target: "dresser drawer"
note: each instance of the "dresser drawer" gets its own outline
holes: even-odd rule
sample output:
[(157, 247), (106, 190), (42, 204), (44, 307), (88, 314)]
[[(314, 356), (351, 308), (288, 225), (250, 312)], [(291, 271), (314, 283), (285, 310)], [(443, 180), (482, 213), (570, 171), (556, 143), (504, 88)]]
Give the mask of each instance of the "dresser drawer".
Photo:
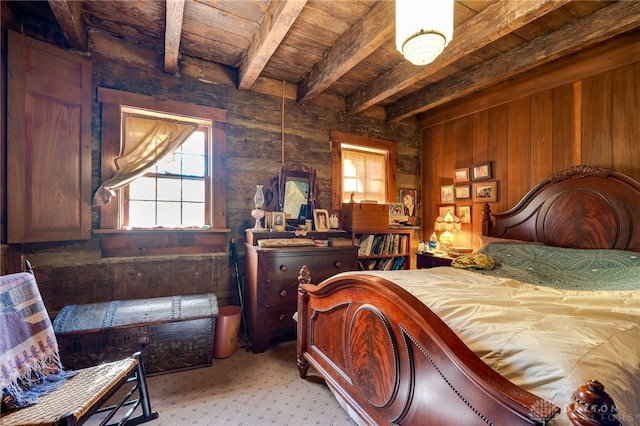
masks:
[(301, 253), (299, 250), (295, 253), (289, 254), (281, 252), (272, 252), (268, 254), (264, 267), (267, 281), (287, 280), (293, 279), (297, 286), (297, 279), (299, 272), (303, 265), (307, 266), (311, 272), (314, 283), (318, 283), (323, 280), (340, 272), (354, 270), (352, 248), (347, 251), (326, 248), (314, 248), (310, 251)]
[(298, 284), (296, 275), (296, 279), (280, 280), (274, 280), (269, 282), (269, 284), (265, 290), (266, 294), (266, 306), (269, 307), (285, 305), (294, 306), (297, 304), (297, 288)]
[(294, 254), (289, 254), (285, 252), (269, 253), (264, 262), (266, 281), (266, 286), (262, 289), (265, 293), (265, 305), (271, 307), (285, 305), (295, 306), (297, 302), (297, 291), (299, 271), (305, 264), (310, 270), (315, 284), (338, 273), (354, 269), (352, 263), (349, 259), (353, 257), (343, 251), (334, 249), (314, 248), (309, 253), (302, 253), (298, 251)]
[(264, 319), (266, 324), (265, 324), (270, 333), (277, 334), (295, 331), (297, 324), (293, 318), (296, 308), (291, 306), (282, 306), (278, 307), (266, 307)]

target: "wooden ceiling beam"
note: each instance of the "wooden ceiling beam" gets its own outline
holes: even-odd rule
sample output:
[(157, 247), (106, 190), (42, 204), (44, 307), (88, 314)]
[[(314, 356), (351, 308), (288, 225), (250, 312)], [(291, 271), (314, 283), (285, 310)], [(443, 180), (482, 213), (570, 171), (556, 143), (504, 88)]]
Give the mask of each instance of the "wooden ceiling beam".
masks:
[(375, 4), (342, 38), (338, 40), (324, 56), (322, 60), (315, 64), (311, 71), (298, 85), (298, 102), (303, 103), (315, 97), (326, 89), (343, 75), (393, 37), (395, 25), (395, 2), (383, 1)]
[(265, 15), (256, 35), (240, 61), (238, 73), (238, 88), (244, 90), (248, 89), (252, 86), (302, 10), (306, 4), (307, 0), (288, 0), (284, 1), (272, 1), (269, 5)]
[(346, 98), (347, 113), (352, 114), (358, 113), (381, 101), (430, 76), (459, 60), (521, 27), (525, 26), (541, 16), (559, 8), (570, 0), (510, 0), (508, 1), (499, 1), (486, 8), (469, 20), (457, 26), (454, 30), (453, 39), (441, 55), (433, 62), (426, 66), (417, 66), (405, 61), (400, 63), (374, 81)]
[(615, 2), (593, 14), (562, 27), (556, 31), (537, 38), (528, 43), (490, 60), (470, 70), (465, 70), (439, 82), (428, 86), (387, 107), (387, 118), (391, 121), (401, 121), (406, 118), (488, 87), (528, 70), (576, 52), (589, 46), (612, 38), (634, 29), (640, 27), (640, 2)]
[(178, 74), (178, 69), (179, 49), (181, 40), (184, 12), (185, 0), (166, 0), (166, 12), (165, 35), (164, 58), (164, 72), (171, 74)]
[(82, 1), (62, 0), (49, 0), (48, 2), (65, 37), (73, 48), (83, 52), (88, 52), (88, 34), (82, 14)]

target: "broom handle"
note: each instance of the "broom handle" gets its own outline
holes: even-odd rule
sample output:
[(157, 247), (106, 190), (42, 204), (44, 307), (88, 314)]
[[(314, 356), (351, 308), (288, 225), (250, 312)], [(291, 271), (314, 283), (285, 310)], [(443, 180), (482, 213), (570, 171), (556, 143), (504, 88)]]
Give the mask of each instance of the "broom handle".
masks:
[(245, 343), (248, 339), (248, 336), (245, 315), (244, 304), (244, 300), (242, 286), (240, 280), (239, 274), (238, 261), (236, 249), (235, 238), (231, 237), (229, 247), (231, 257), (231, 261), (234, 268), (234, 270), (240, 302), (241, 313)]

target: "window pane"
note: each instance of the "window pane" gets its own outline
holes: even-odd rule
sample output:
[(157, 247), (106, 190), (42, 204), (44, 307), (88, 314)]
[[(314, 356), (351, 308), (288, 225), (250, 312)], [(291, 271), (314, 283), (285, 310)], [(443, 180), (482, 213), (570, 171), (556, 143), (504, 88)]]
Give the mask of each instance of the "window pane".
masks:
[(182, 226), (200, 226), (204, 225), (205, 206), (204, 203), (183, 203), (183, 215)]
[(188, 154), (204, 156), (205, 154), (205, 131), (196, 131), (182, 144), (181, 149), (182, 154)]
[(160, 225), (170, 227), (177, 227), (181, 225), (181, 214), (180, 216), (181, 204), (178, 202), (158, 202), (158, 211), (157, 213), (158, 217), (157, 224)]
[(179, 179), (165, 178), (158, 178), (158, 184), (157, 199), (164, 201), (175, 201), (179, 202), (181, 199), (181, 182)]
[(182, 175), (202, 177), (205, 176), (206, 165), (205, 156), (185, 155), (181, 155), (182, 163)]
[(156, 225), (155, 218), (155, 202), (151, 201), (130, 201), (129, 206), (129, 226), (136, 227), (151, 227)]
[(161, 162), (157, 164), (157, 173), (164, 174), (173, 174), (178, 175), (181, 173), (180, 168), (180, 157), (174, 153), (164, 158)]
[(205, 202), (205, 188), (204, 181), (200, 180), (183, 180), (183, 192), (182, 197), (185, 202), (193, 201), (198, 202)]
[(145, 177), (141, 177), (130, 183), (129, 188), (129, 195), (130, 199), (145, 200), (155, 200), (155, 178)]

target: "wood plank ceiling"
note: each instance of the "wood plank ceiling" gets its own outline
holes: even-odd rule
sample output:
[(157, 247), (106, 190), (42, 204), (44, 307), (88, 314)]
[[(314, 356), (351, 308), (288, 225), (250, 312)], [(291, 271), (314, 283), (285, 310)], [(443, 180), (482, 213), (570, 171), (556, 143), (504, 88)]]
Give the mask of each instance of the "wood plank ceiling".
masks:
[(233, 68), (239, 90), (249, 90), (259, 77), (296, 84), (298, 102), (304, 103), (324, 92), (344, 96), (346, 113), (355, 114), (375, 105), (384, 106), (388, 120), (400, 121), (510, 78), (517, 74), (631, 31), (637, 30), (640, 25), (640, 1), (499, 0), (456, 0), (453, 41), (432, 64), (421, 67), (410, 64), (395, 49), (395, 2), (370, 0), (126, 0), (94, 1), (49, 0), (45, 1), (2, 2), (2, 27), (20, 30), (30, 20), (46, 20), (59, 28), (70, 48), (85, 52), (90, 50), (92, 35), (98, 31), (156, 49), (164, 54), (164, 73), (179, 74), (182, 58), (193, 57)]

